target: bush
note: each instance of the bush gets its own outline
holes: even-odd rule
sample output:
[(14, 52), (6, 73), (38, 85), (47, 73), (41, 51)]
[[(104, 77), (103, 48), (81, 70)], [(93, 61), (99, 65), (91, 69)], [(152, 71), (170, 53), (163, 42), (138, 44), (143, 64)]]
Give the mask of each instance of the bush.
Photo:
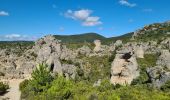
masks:
[(140, 70), (140, 75), (136, 80), (135, 78), (132, 82), (132, 85), (140, 84), (144, 84), (148, 82), (149, 82), (149, 78), (146, 71), (147, 68), (156, 66), (157, 56), (157, 54), (146, 54), (145, 53), (144, 58), (138, 58), (137, 60)]
[(38, 65), (36, 69), (35, 69), (31, 75), (32, 75), (32, 79), (30, 80), (26, 80), (21, 83), (20, 82), (21, 98), (36, 98), (34, 97), (40, 93), (44, 93), (43, 92), (47, 91), (50, 86), (51, 83), (53, 79), (51, 75), (49, 70), (47, 70), (47, 67), (49, 67), (45, 64), (42, 64)]
[(46, 86), (48, 86), (53, 79), (50, 73), (51, 72), (47, 70), (48, 66), (45, 64), (42, 64), (38, 65), (35, 71), (33, 71), (32, 75), (31, 73), (32, 79), (30, 83), (31, 86), (33, 91), (37, 92), (41, 92), (45, 90), (46, 90)]
[(162, 86), (161, 85), (161, 90), (165, 91), (166, 92), (170, 92), (170, 80), (168, 81)]
[(19, 90), (22, 91), (26, 88), (29, 83), (29, 80), (25, 79), (27, 80), (25, 80), (19, 84)]
[(2, 83), (4, 82), (0, 82), (0, 95), (4, 94), (4, 92), (5, 94), (8, 88), (9, 90), (9, 85), (7, 84)]

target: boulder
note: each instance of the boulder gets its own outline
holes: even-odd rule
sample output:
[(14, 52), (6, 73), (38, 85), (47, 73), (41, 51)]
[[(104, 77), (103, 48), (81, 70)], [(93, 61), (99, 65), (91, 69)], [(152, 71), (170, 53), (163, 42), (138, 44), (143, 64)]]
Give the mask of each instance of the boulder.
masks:
[(100, 40), (96, 40), (94, 41), (95, 47), (93, 51), (95, 52), (97, 52), (101, 51), (101, 41)]
[(144, 58), (144, 50), (142, 46), (140, 45), (141, 46), (136, 46), (135, 51), (136, 57), (139, 58)]
[(131, 56), (131, 53), (127, 53), (119, 54), (121, 53), (117, 54), (116, 55), (114, 61), (112, 62), (111, 69), (111, 77), (110, 82), (113, 84), (119, 84), (123, 85), (127, 84), (131, 84), (132, 81), (139, 76), (138, 66), (135, 55), (132, 54)]
[(157, 61), (157, 65), (162, 66), (164, 66), (170, 70), (170, 54), (169, 50), (163, 50), (162, 49), (161, 54), (158, 59)]
[(123, 45), (122, 40), (118, 40), (114, 43), (114, 47), (115, 45), (117, 47), (122, 45), (122, 43)]
[(169, 80), (170, 80), (170, 72), (168, 72), (164, 70), (163, 69), (161, 66), (154, 66), (156, 67), (149, 68), (148, 67), (147, 72), (149, 76), (150, 80), (152, 83), (154, 87), (159, 88), (163, 85)]
[(84, 55), (88, 56), (91, 52), (92, 51), (88, 46), (84, 46), (80, 48), (77, 50), (78, 53)]

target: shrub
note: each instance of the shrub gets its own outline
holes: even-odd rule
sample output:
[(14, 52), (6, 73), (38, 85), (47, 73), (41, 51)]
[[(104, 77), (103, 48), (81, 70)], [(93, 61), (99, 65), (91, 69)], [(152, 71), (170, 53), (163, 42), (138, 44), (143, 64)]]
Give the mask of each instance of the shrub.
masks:
[(132, 85), (140, 84), (144, 84), (148, 82), (149, 82), (149, 78), (146, 71), (147, 68), (156, 66), (157, 56), (157, 54), (146, 54), (145, 53), (144, 58), (138, 58), (137, 60), (140, 70), (140, 75), (136, 80), (135, 78), (132, 82)]
[(19, 90), (22, 91), (26, 88), (29, 83), (29, 80), (25, 79), (27, 80), (25, 80), (19, 84)]
[(32, 90), (36, 92), (40, 92), (45, 90), (47, 87), (45, 86), (48, 86), (53, 79), (50, 73), (51, 72), (47, 70), (48, 66), (45, 64), (42, 64), (38, 65), (35, 71), (33, 71), (32, 75), (31, 73), (32, 79), (30, 83), (31, 87), (32, 85)]
[(34, 98), (40, 93), (42, 93), (48, 90), (53, 79), (51, 75), (49, 70), (47, 70), (47, 67), (49, 67), (45, 64), (39, 64), (36, 69), (35, 69), (31, 75), (32, 75), (32, 79), (31, 80), (27, 80), (23, 81), (20, 85), (21, 94), (21, 98), (30, 98), (28, 99)]
[(9, 85), (7, 84), (2, 83), (4, 82), (0, 82), (0, 95), (4, 94), (7, 90), (8, 88), (9, 90)]
[(161, 90), (165, 91), (166, 92), (170, 92), (170, 80), (168, 81), (162, 86), (161, 85)]

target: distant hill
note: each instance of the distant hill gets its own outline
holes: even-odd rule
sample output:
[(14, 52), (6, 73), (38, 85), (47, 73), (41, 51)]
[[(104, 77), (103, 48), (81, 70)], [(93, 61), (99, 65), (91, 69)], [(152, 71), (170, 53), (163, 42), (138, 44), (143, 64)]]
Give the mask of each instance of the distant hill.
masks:
[(83, 33), (85, 34), (71, 35), (54, 35), (55, 37), (65, 43), (77, 43), (88, 42), (92, 42), (96, 39), (102, 40), (107, 39), (105, 37), (96, 33)]
[(132, 37), (133, 33), (128, 33), (120, 36), (108, 38), (105, 37), (96, 33), (83, 33), (85, 34), (71, 35), (54, 35), (56, 38), (60, 40), (64, 43), (79, 43), (88, 42), (92, 43), (94, 40), (98, 39), (102, 41), (102, 43), (106, 43), (105, 44), (109, 43), (114, 42), (119, 39), (124, 40), (122, 41), (127, 40), (128, 40)]
[(167, 38), (170, 37), (170, 22), (165, 22), (163, 23), (156, 23), (144, 26), (144, 27), (136, 31), (132, 37), (135, 39), (133, 40), (139, 41), (143, 41), (141, 42), (148, 41), (152, 41), (150, 40), (157, 41), (161, 41), (165, 39), (163, 38)]

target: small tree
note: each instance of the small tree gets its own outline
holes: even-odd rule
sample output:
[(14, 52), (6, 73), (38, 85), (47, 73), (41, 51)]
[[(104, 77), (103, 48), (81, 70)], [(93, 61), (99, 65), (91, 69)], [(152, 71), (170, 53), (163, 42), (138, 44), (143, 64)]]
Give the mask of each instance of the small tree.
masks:
[(53, 79), (51, 75), (49, 70), (47, 70), (47, 66), (48, 68), (47, 64), (39, 64), (36, 69), (35, 69), (31, 75), (32, 75), (32, 79), (30, 83), (30, 86), (32, 90), (33, 91), (37, 93), (37, 92), (41, 92), (48, 89), (48, 88), (50, 84)]
[(8, 88), (9, 90), (9, 85), (7, 84), (2, 83), (4, 82), (0, 82), (0, 95), (4, 94), (7, 90)]

